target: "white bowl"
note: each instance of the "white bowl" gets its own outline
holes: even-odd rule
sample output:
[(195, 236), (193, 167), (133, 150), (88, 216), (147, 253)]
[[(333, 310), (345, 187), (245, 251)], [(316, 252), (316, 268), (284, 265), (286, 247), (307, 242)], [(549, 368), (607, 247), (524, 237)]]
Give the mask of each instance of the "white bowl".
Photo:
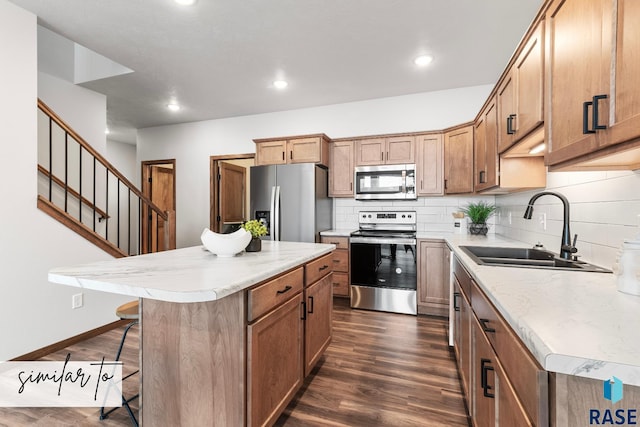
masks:
[(220, 257), (231, 257), (244, 250), (252, 238), (251, 233), (241, 228), (233, 233), (227, 234), (221, 234), (213, 232), (207, 228), (205, 228), (201, 235), (201, 240), (204, 246), (207, 250)]

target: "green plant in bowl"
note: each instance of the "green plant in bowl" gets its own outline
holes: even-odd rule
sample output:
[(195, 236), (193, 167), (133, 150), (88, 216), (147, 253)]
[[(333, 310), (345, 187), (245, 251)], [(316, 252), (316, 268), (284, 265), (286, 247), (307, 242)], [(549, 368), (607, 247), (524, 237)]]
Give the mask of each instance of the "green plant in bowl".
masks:
[(482, 201), (475, 203), (469, 203), (465, 208), (461, 209), (470, 219), (471, 223), (469, 226), (469, 230), (471, 234), (476, 234), (487, 235), (488, 229), (486, 222), (495, 212), (497, 208), (495, 205)]
[(241, 227), (252, 235), (253, 238), (258, 238), (267, 234), (267, 229), (265, 225), (259, 221), (254, 219), (255, 220), (250, 220), (243, 223)]

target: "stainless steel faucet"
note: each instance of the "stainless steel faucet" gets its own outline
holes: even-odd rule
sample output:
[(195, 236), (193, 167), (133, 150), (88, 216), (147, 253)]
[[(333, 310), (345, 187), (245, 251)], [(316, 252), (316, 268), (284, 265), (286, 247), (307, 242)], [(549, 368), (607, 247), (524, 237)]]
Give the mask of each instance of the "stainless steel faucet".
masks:
[(560, 257), (564, 259), (571, 260), (573, 254), (577, 252), (576, 244), (577, 238), (577, 233), (574, 237), (573, 242), (571, 242), (570, 221), (570, 211), (568, 199), (563, 195), (555, 192), (543, 191), (532, 196), (529, 202), (523, 217), (529, 220), (531, 219), (533, 211), (533, 205), (538, 198), (545, 195), (550, 195), (558, 197), (563, 202), (563, 228), (560, 252)]

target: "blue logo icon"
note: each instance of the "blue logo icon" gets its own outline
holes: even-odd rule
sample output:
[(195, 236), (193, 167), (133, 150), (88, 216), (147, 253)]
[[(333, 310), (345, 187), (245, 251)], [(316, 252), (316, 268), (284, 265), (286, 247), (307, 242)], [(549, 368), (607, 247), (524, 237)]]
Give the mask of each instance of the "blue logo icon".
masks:
[(603, 395), (605, 399), (609, 400), (613, 403), (620, 401), (623, 397), (623, 384), (621, 380), (614, 376), (610, 379), (608, 379), (603, 382)]

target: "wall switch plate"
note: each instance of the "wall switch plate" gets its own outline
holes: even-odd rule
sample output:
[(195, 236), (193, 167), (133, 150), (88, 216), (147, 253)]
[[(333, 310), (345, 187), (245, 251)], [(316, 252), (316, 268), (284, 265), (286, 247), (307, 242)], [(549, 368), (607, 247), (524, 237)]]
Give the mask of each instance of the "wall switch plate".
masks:
[(542, 228), (545, 232), (547, 228), (547, 218), (546, 213), (544, 213), (539, 216), (539, 221), (542, 226)]
[(79, 294), (74, 294), (72, 297), (72, 309), (74, 309), (81, 308), (83, 305), (83, 293), (77, 293)]

